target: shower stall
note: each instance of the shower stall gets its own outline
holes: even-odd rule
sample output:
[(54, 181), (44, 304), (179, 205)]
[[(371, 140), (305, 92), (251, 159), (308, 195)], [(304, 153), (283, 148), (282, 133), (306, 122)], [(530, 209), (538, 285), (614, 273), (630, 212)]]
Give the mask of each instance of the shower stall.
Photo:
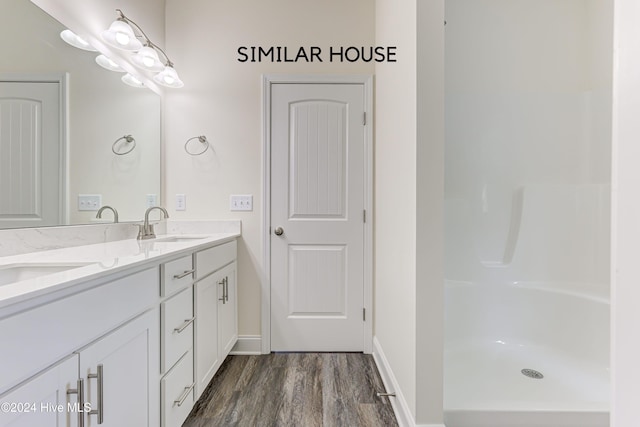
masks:
[(445, 0), (445, 124), (445, 350), (444, 405), (446, 427), (604, 427), (609, 425), (609, 301), (610, 203), (613, 0)]

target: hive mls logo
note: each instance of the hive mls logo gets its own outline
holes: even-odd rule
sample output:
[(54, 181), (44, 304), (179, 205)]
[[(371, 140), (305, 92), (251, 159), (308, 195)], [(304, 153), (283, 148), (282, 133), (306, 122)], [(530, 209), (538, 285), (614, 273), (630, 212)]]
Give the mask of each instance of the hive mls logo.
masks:
[(397, 46), (334, 46), (323, 49), (318, 46), (313, 46), (293, 48), (285, 46), (240, 46), (237, 50), (238, 55), (237, 61), (242, 63), (249, 62), (293, 63), (302, 62), (310, 63), (317, 62), (340, 62), (344, 63), (365, 62), (396, 62)]

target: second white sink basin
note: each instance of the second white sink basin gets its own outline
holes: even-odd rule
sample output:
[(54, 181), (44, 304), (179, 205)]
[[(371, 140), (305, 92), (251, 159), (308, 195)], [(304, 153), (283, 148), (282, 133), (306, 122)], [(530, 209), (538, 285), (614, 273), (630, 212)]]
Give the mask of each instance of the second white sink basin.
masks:
[(0, 286), (35, 278), (81, 267), (89, 264), (87, 263), (26, 263), (24, 264), (13, 264), (5, 266), (0, 266)]

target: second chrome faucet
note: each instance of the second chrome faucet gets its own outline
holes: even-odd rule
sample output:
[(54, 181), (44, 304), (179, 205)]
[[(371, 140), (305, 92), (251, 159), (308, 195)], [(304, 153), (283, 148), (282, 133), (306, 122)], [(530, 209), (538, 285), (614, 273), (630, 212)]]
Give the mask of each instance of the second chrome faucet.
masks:
[(165, 208), (159, 206), (155, 206), (147, 209), (145, 213), (144, 223), (139, 225), (139, 232), (137, 238), (138, 240), (142, 240), (151, 239), (156, 237), (153, 224), (149, 224), (149, 216), (150, 212), (156, 209), (160, 210), (164, 216), (165, 219), (169, 218), (169, 214)]

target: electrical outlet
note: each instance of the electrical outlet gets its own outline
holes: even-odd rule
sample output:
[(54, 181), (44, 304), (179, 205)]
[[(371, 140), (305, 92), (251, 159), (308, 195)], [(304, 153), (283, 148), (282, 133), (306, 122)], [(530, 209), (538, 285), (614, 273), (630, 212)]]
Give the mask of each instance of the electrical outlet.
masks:
[(252, 204), (253, 200), (252, 199), (252, 195), (230, 195), (230, 211), (253, 211)]
[(185, 211), (186, 209), (186, 195), (184, 194), (176, 194), (175, 199), (175, 203), (176, 203), (175, 207), (176, 211)]
[(78, 211), (98, 211), (102, 205), (101, 199), (101, 195), (97, 194), (78, 194)]
[(157, 194), (147, 194), (146, 197), (146, 206), (147, 208), (155, 206), (158, 206), (157, 198)]

